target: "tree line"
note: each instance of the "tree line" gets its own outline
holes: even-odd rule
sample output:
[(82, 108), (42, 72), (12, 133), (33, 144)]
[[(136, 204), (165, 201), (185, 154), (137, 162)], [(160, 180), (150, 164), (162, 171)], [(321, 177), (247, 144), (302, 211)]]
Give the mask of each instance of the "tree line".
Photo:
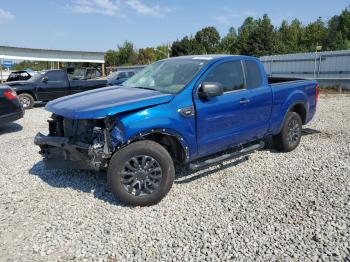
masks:
[(251, 17), (246, 18), (243, 23), (237, 30), (233, 27), (230, 28), (225, 36), (221, 37), (217, 29), (212, 26), (201, 29), (194, 35), (186, 36), (173, 42), (170, 47), (163, 45), (138, 49), (130, 42), (126, 41), (115, 50), (108, 50), (105, 55), (106, 66), (112, 66), (142, 64), (148, 64), (160, 59), (166, 58), (169, 52), (169, 56), (211, 54), (235, 54), (248, 55), (260, 57), (265, 55), (315, 51), (318, 46), (322, 46), (322, 50), (337, 50), (350, 49), (350, 10), (346, 7), (339, 15), (335, 15), (326, 22), (320, 18), (304, 26), (298, 18), (290, 22), (283, 20), (280, 26), (275, 27), (272, 23), (270, 18), (266, 14), (261, 18), (255, 19)]

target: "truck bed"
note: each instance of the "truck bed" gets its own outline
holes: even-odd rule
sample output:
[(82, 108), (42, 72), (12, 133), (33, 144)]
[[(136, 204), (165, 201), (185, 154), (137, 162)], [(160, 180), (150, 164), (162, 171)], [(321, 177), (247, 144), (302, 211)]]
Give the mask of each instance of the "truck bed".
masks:
[(272, 85), (286, 83), (288, 82), (303, 81), (307, 79), (295, 78), (278, 77), (268, 77), (268, 84)]

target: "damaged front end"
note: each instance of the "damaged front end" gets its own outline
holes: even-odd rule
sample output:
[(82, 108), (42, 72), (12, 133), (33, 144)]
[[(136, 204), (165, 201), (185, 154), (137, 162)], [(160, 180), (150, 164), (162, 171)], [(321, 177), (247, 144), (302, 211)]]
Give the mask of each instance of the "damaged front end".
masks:
[(34, 143), (40, 147), (40, 153), (43, 156), (46, 168), (53, 169), (79, 169), (98, 170), (105, 169), (116, 147), (123, 143), (123, 132), (122, 127), (118, 125), (117, 117), (107, 117), (103, 119), (91, 120), (74, 120), (53, 114), (52, 119), (48, 120), (49, 124), (49, 135), (45, 135), (38, 133), (35, 138)]

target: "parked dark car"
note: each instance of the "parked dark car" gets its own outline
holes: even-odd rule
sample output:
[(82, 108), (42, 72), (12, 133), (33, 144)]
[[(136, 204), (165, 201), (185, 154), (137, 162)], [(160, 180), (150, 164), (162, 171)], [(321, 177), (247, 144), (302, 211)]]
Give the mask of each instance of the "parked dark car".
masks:
[[(95, 79), (101, 77), (101, 72), (99, 71), (95, 68), (78, 68), (74, 69), (73, 73), (68, 75), (70, 81), (71, 80), (84, 80)], [(68, 73), (68, 70), (67, 71)]]
[(0, 126), (1, 126), (10, 122), (15, 121), (23, 117), (24, 113), (24, 110), (15, 91), (13, 90), (8, 86), (4, 86), (0, 87)]
[(139, 70), (122, 70), (124, 71), (119, 71), (113, 72), (111, 76), (107, 77), (107, 82), (109, 86), (119, 85), (121, 84), (134, 75)]
[(54, 99), (73, 94), (85, 91), (103, 87), (107, 85), (107, 80), (69, 80), (67, 74), (64, 70), (49, 70), (35, 75), (27, 81), (20, 81), (10, 82), (6, 84), (11, 86), (17, 93), (20, 100), (24, 108), (28, 109), (33, 107), (35, 101), (50, 101)]
[(231, 158), (244, 156), (264, 147), (266, 138), (272, 137), (276, 149), (287, 152), (294, 150), (300, 143), (302, 135), (302, 126), (311, 121), (316, 111), (319, 89), (316, 81), (284, 78), (268, 78), (263, 65), (257, 57), (217, 55), (213, 56), (187, 56), (162, 60), (148, 66), (120, 86), (114, 86), (61, 98), (47, 104), (46, 109), (54, 114), (49, 122), (49, 135), (38, 134), (35, 139), (35, 144), (40, 146), (46, 167), (69, 167), (107, 170), (107, 177), (112, 193), (119, 199), (131, 205), (151, 205), (157, 203), (169, 192), (175, 178), (175, 166), (188, 165), (191, 170), (198, 170)]
[(34, 73), (32, 73), (32, 74), (27, 71), (23, 70), (24, 71), (17, 71), (11, 72), (9, 76), (6, 81), (7, 82), (21, 81), (25, 81), (31, 78)]

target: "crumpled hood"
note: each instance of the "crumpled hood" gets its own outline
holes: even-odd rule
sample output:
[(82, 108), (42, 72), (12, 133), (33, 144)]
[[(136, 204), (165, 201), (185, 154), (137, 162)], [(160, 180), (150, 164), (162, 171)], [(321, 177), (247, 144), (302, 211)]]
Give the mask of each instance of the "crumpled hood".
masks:
[(96, 119), (103, 118), (107, 116), (111, 116), (119, 113), (165, 103), (169, 102), (174, 96), (170, 94), (166, 94), (156, 91), (137, 88), (129, 88), (118, 86), (114, 86), (110, 87), (102, 88), (60, 98), (52, 101), (47, 104), (45, 108), (52, 113), (72, 119)]

